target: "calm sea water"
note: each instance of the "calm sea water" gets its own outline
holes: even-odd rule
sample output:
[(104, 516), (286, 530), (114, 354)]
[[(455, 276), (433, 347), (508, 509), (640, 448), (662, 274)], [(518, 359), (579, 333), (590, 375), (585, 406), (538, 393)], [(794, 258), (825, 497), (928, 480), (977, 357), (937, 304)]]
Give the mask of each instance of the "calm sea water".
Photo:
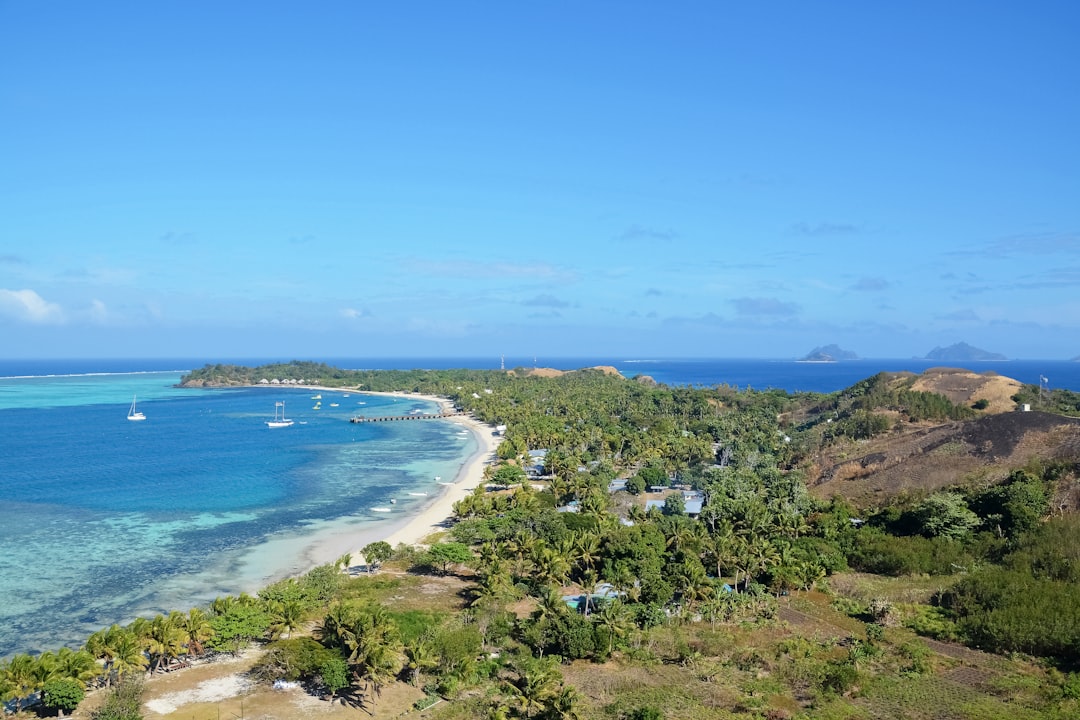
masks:
[[(350, 424), (350, 415), (406, 414), (415, 409), (434, 411), (431, 402), (322, 391), (321, 409), (315, 410), (312, 390), (284, 389), (187, 390), (176, 388), (180, 372), (9, 378), (0, 380), (0, 499), (5, 509), (0, 538), (0, 656), (80, 644), (89, 633), (115, 622), (203, 604), (221, 594), (253, 591), (275, 578), (300, 572), (358, 547), (357, 537), (394, 526), (445, 490), (434, 477), (452, 477), (477, 447), (475, 436), (456, 423), (439, 421), (407, 423)], [(286, 401), (287, 415), (298, 422), (290, 428), (268, 429), (276, 401)], [(134, 394), (148, 420), (132, 423), (125, 418)]]
[[(219, 595), (254, 590), (273, 579), (304, 570), (357, 547), (355, 538), (385, 529), (418, 510), (442, 489), (433, 477), (451, 477), (476, 448), (475, 437), (450, 422), (349, 424), (351, 414), (399, 414), (435, 408), (422, 401), (324, 391), (320, 410), (314, 410), (313, 391), (273, 388), (190, 390), (175, 387), (183, 371), (208, 361), (187, 359), (0, 361), (0, 495), (5, 515), (0, 534), (0, 656), (80, 644), (88, 634), (111, 623), (202, 604)], [(882, 370), (922, 370), (937, 364), (914, 360), (870, 360), (825, 364), (762, 360), (662, 360), (594, 358), (537, 358), (536, 365), (566, 369), (612, 364), (627, 376), (648, 375), (665, 384), (713, 385), (832, 392)], [(326, 359), (329, 364), (349, 368), (496, 368), (534, 365), (533, 358)], [(1050, 386), (1080, 391), (1080, 364), (1052, 360), (972, 364), (1032, 384), (1047, 376)], [(264, 425), (282, 399), (296, 426), (271, 431)], [(126, 421), (128, 405), (137, 394), (146, 422)], [(211, 361), (253, 365), (277, 359), (215, 359)], [(391, 507), (392, 513), (374, 512), (372, 507)]]

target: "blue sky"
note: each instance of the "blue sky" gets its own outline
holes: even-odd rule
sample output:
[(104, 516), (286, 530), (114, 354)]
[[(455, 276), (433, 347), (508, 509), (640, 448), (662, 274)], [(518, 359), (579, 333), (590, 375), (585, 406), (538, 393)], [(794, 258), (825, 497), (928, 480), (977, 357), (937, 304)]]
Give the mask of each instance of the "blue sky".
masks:
[(1015, 358), (1071, 358), (1080, 352), (1080, 6), (1073, 2), (747, 2), (153, 2), (0, 0), (0, 357), (341, 357), (434, 356), (795, 357), (832, 342), (866, 357), (911, 357), (959, 340)]

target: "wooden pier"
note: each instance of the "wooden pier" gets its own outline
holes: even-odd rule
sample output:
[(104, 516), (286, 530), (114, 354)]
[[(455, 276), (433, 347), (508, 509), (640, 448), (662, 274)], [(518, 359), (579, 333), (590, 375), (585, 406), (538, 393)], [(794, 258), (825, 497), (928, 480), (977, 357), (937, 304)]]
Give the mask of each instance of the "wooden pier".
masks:
[(397, 416), (374, 416), (370, 417), (362, 416), (355, 416), (350, 418), (349, 423), (384, 422), (414, 420), (423, 420), (445, 418), (466, 415), (467, 413), (460, 411), (432, 414), (412, 414)]

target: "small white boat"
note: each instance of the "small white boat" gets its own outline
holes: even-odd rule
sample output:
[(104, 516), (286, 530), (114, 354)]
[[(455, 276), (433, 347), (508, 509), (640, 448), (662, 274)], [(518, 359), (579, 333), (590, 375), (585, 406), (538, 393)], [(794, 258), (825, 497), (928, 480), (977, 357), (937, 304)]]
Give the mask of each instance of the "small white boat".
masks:
[(337, 403), (330, 403), (329, 407), (337, 407), (340, 405)]
[(349, 394), (345, 394), (344, 393), (343, 397), (347, 398), (351, 396)]
[(266, 421), (266, 425), (270, 428), (276, 428), (287, 427), (293, 425), (294, 421), (285, 417), (285, 405), (284, 401), (275, 402), (275, 413), (274, 420), (270, 421)]
[(127, 418), (130, 421), (142, 421), (146, 419), (145, 415), (143, 413), (136, 410), (136, 398), (137, 397), (133, 396), (133, 400), (128, 413)]
[(392, 498), (388, 501), (392, 504), (396, 504), (397, 502), (398, 501), (394, 498)]
[(373, 512), (387, 513), (391, 512), (391, 509), (387, 507), (373, 507), (369, 509)]
[(321, 400), (322, 398), (321, 394), (317, 394), (313, 396), (312, 395), (311, 399), (316, 400)]
[(435, 476), (434, 480), (437, 482), (441, 481), (441, 476)]

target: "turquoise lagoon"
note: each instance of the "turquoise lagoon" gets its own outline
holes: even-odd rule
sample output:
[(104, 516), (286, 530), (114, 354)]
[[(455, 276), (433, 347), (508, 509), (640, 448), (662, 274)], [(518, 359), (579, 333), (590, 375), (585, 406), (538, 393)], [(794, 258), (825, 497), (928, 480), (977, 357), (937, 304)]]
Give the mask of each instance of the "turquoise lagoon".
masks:
[[(433, 478), (451, 478), (478, 448), (475, 435), (448, 421), (351, 424), (351, 415), (396, 415), (437, 410), (430, 401), (323, 390), (320, 408), (315, 410), (314, 391), (295, 388), (184, 389), (176, 387), (181, 371), (0, 378), (0, 572), (0, 656), (80, 645), (91, 632), (116, 622), (205, 604), (217, 596), (247, 591), (334, 559), (398, 527), (444, 490)], [(295, 425), (272, 430), (266, 426), (280, 400)], [(134, 395), (148, 420), (132, 423), (125, 418)]]

